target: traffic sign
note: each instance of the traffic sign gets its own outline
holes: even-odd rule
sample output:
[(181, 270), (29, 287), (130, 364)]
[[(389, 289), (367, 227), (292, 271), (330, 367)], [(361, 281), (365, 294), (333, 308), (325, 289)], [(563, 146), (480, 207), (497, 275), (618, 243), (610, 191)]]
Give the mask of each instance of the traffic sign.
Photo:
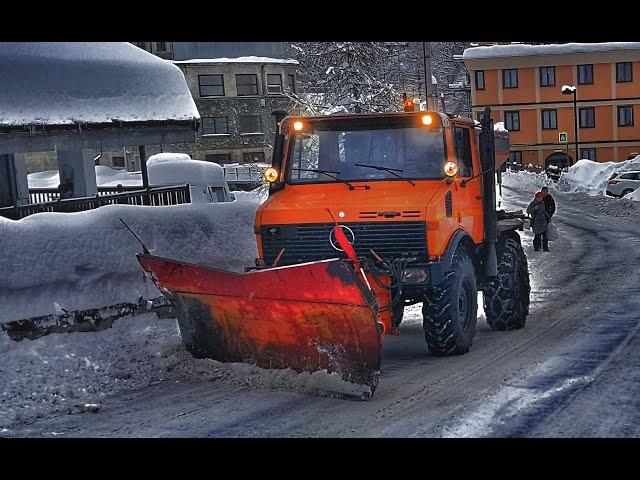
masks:
[(568, 137), (567, 132), (559, 132), (559, 143), (568, 143)]

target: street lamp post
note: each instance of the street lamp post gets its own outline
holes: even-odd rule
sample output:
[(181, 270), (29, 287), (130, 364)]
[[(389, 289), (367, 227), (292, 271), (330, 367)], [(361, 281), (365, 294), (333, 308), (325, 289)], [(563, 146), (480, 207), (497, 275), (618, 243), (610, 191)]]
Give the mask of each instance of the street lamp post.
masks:
[(574, 118), (574, 132), (575, 154), (575, 159), (576, 163), (579, 159), (578, 140), (578, 122), (577, 99), (577, 88), (574, 86), (564, 85), (562, 88), (562, 94), (573, 94)]

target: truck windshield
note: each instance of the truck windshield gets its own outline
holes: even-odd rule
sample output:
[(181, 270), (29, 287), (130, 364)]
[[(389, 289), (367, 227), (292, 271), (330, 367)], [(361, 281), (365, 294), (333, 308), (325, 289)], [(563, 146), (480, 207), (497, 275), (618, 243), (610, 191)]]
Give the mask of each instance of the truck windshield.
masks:
[[(399, 173), (404, 179), (438, 179), (443, 177), (443, 166), (445, 162), (444, 136), (442, 129), (430, 130), (418, 127), (344, 131), (328, 130), (318, 130), (296, 134), (288, 161), (288, 179), (292, 184), (311, 183), (329, 183), (348, 181), (401, 180), (394, 172)], [(321, 173), (324, 171), (332, 172), (333, 177)], [(374, 169), (371, 165), (383, 168)]]

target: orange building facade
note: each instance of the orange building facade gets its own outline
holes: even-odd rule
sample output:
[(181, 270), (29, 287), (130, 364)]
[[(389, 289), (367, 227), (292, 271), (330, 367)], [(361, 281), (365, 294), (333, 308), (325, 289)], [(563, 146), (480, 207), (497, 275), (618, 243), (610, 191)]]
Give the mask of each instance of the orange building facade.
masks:
[[(494, 121), (503, 121), (510, 134), (511, 162), (540, 171), (550, 165), (566, 166), (576, 162), (573, 94), (562, 94), (563, 85), (576, 87), (578, 127), (578, 159), (584, 158), (600, 162), (622, 161), (640, 154), (640, 43), (599, 44), (594, 48), (591, 44), (547, 45), (543, 46), (511, 45), (472, 48), (465, 51), (463, 58), (471, 80), (472, 115), (478, 120), (485, 106), (492, 107)], [(566, 143), (561, 141), (561, 133), (565, 133)]]

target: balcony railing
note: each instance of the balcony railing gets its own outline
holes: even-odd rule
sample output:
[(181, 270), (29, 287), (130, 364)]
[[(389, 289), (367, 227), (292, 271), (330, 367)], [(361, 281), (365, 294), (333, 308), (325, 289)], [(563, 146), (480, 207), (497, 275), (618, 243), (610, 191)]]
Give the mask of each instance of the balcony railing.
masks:
[(0, 208), (0, 216), (17, 220), (36, 213), (47, 212), (76, 212), (94, 209), (105, 205), (114, 204), (164, 206), (191, 203), (190, 190), (188, 185), (167, 187), (158, 187), (145, 190), (138, 186), (116, 187), (99, 187), (98, 196), (61, 199), (58, 189), (30, 189), (30, 198), (38, 202), (25, 205)]

